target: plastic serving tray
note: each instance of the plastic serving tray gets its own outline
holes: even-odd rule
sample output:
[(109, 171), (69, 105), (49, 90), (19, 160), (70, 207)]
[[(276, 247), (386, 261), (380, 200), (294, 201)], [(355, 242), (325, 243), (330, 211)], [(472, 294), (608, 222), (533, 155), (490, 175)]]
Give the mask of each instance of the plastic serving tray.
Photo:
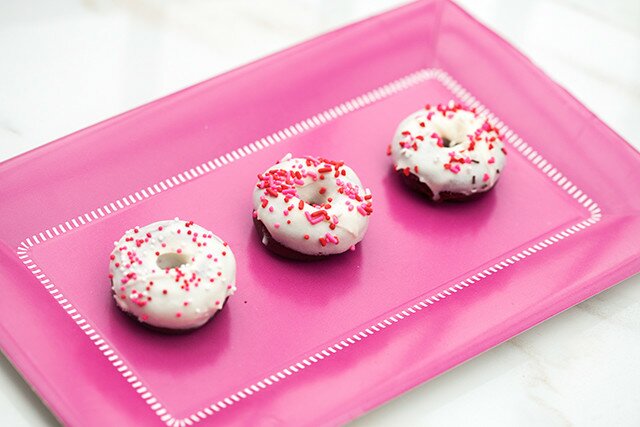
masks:
[[(434, 0), (415, 3), (349, 26), (212, 79), (66, 137), (0, 165), (0, 340), (5, 353), (59, 418), (69, 425), (338, 424), (353, 418), (639, 271), (640, 195), (640, 160), (637, 152), (514, 49), (451, 2)], [(111, 299), (106, 265), (112, 244), (127, 228), (174, 216), (194, 220), (229, 241), (238, 259), (238, 291), (218, 317), (197, 332), (182, 336), (164, 336), (140, 327), (118, 311)], [(321, 262), (298, 263), (272, 257), (262, 246), (252, 226), (251, 195), (256, 175), (288, 152), (298, 155), (319, 155), (347, 161), (374, 193), (374, 212), (366, 238), (356, 251)], [(485, 197), (471, 203), (433, 205), (405, 190), (392, 173), (385, 150), (400, 119), (427, 103), (446, 102), (452, 98), (488, 113), (506, 136), (510, 160), (498, 186)]]

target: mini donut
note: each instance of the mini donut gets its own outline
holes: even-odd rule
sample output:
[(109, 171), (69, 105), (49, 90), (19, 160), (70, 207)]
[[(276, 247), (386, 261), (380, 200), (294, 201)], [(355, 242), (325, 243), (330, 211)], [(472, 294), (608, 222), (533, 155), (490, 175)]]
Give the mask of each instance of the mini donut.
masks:
[(445, 200), (464, 200), (490, 190), (497, 182), (506, 163), (506, 152), (501, 134), (488, 120), (473, 109), (469, 109), (452, 101), (445, 105), (429, 106), (412, 114), (401, 122), (387, 151), (393, 160), (395, 169), (410, 187), (425, 194), (434, 201)]
[(184, 221), (177, 219), (161, 221), (128, 230), (117, 243), (110, 255), (109, 271), (114, 299), (121, 310), (148, 326), (166, 332), (178, 332), (191, 330), (201, 326), (222, 309), (227, 298), (236, 291), (236, 260), (228, 244), (209, 231), (191, 221)]
[(311, 157), (293, 158), (289, 155), (258, 176), (253, 195), (254, 208), (253, 213), (254, 223), (263, 244), (278, 255), (296, 259), (315, 259), (319, 257), (336, 254), (355, 249), (355, 245), (362, 240), (366, 232), (372, 211), (372, 197), (370, 191), (364, 188), (355, 172), (343, 162)]

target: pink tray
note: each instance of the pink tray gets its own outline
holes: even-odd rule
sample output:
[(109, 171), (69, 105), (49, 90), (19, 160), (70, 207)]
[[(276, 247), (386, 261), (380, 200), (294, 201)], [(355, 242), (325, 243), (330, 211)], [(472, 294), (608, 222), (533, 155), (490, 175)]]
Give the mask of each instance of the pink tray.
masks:
[[(0, 276), (3, 286), (0, 310), (0, 341), (6, 354), (61, 420), (70, 425), (193, 424), (339, 424), (462, 362), (639, 271), (640, 197), (639, 154), (510, 46), (449, 1), (422, 1), (341, 29), (93, 126), (0, 165)], [(239, 262), (239, 290), (216, 320), (187, 336), (162, 336), (138, 327), (119, 312), (111, 301), (106, 261), (113, 242), (126, 228), (176, 216), (192, 219), (230, 241)], [(319, 263), (296, 263), (274, 258), (262, 248), (251, 223), (251, 193), (256, 174), (286, 153), (319, 155), (346, 160), (373, 191), (375, 210), (366, 239), (354, 252)], [(509, 164), (495, 192), (469, 204), (433, 206), (405, 190), (391, 174), (385, 149), (399, 120), (425, 103), (443, 102), (453, 98), (485, 110), (504, 131), (509, 143)]]

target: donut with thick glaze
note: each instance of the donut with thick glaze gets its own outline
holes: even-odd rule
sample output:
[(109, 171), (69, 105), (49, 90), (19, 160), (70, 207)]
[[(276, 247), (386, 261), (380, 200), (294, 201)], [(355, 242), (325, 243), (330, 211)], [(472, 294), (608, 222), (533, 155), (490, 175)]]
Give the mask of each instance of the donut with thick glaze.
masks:
[(351, 249), (362, 240), (366, 232), (372, 210), (372, 197), (370, 192), (364, 188), (355, 172), (342, 162), (308, 156), (303, 158), (293, 158), (289, 155), (259, 175), (253, 194), (253, 216), (255, 225), (263, 244), (277, 254), (285, 257), (301, 259), (313, 259), (323, 256), (342, 253)]
[(410, 187), (425, 194), (434, 201), (445, 200), (464, 200), (488, 191), (495, 186), (506, 164), (506, 152), (501, 134), (486, 118), (473, 109), (451, 102), (445, 105), (427, 106), (404, 119), (397, 128), (392, 143), (388, 146), (387, 154), (392, 157), (394, 169)]
[(121, 310), (152, 328), (167, 332), (178, 332), (191, 330), (202, 326), (224, 306), (226, 299), (236, 291), (236, 260), (228, 244), (209, 231), (191, 221), (176, 220), (161, 221), (129, 230), (116, 242), (110, 255), (109, 272), (114, 300)]

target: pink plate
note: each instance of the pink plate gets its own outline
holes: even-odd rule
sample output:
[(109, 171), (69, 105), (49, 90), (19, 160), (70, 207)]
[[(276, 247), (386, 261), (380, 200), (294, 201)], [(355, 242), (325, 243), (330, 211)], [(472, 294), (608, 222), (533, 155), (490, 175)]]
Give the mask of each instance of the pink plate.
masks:
[[(61, 420), (69, 425), (210, 424), (339, 424), (462, 362), (639, 271), (640, 195), (640, 157), (632, 148), (509, 45), (447, 0), (418, 2), (331, 33), (88, 128), (0, 165), (0, 277), (4, 286), (0, 309), (0, 341), (6, 354)], [(177, 216), (195, 221), (229, 241), (237, 257), (239, 290), (215, 321), (186, 336), (163, 336), (139, 327), (114, 308), (107, 277), (107, 257), (113, 242), (129, 227)], [(275, 258), (264, 250), (252, 227), (251, 194), (256, 174), (288, 152), (342, 159), (355, 169), (374, 195), (374, 212), (367, 237), (356, 251), (321, 262), (297, 263)], [(489, 113), (508, 139), (509, 163), (497, 188), (482, 199), (467, 204), (433, 205), (406, 191), (391, 172), (385, 149), (399, 120), (425, 103), (443, 102), (453, 98)]]

